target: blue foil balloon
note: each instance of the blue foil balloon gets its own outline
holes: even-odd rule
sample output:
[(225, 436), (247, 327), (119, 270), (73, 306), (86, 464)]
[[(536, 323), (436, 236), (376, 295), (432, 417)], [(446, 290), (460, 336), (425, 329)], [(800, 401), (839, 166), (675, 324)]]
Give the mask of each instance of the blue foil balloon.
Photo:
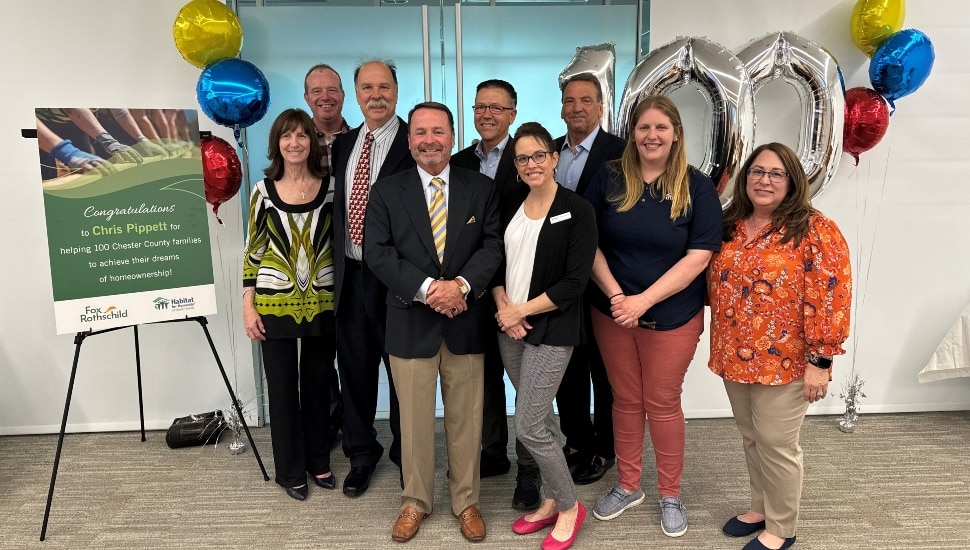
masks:
[(204, 113), (216, 123), (230, 127), (236, 126), (247, 127), (257, 122), (266, 114), (270, 101), (269, 84), (262, 72), (253, 64), (240, 59), (231, 58), (221, 60), (206, 67), (200, 75), (197, 86), (197, 99)]
[(873, 54), (869, 68), (869, 74), (873, 89), (890, 102), (913, 93), (923, 84), (930, 74), (935, 58), (934, 48), (929, 38), (919, 30), (905, 29), (894, 34), (883, 43)]

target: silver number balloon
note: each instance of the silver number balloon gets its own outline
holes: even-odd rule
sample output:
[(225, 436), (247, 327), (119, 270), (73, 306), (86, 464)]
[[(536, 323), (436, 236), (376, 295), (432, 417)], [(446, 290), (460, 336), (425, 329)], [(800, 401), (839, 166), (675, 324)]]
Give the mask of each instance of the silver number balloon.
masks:
[(738, 54), (750, 79), (754, 95), (767, 83), (780, 78), (791, 85), (796, 91), (800, 101), (802, 121), (796, 150), (807, 174), (811, 196), (815, 197), (824, 190), (834, 176), (841, 158), (843, 134), (845, 95), (842, 88), (839, 67), (833, 56), (816, 43), (789, 32), (770, 33), (748, 43)]
[(606, 43), (598, 45), (577, 47), (573, 58), (559, 76), (559, 83), (561, 89), (567, 80), (575, 74), (584, 73), (589, 73), (596, 77), (602, 88), (604, 106), (601, 125), (608, 132), (614, 132), (613, 114), (615, 91), (615, 43)]
[(704, 38), (680, 37), (650, 52), (635, 66), (625, 85), (617, 122), (617, 132), (624, 137), (629, 136), (632, 114), (637, 104), (645, 96), (656, 94), (666, 95), (683, 86), (692, 84), (702, 91), (713, 113), (713, 120), (704, 129), (705, 154), (701, 163), (691, 163), (711, 177), (717, 186), (723, 206), (727, 205), (733, 192), (733, 179), (748, 153), (753, 149), (754, 109), (752, 89), (742, 63), (733, 53), (721, 46)]

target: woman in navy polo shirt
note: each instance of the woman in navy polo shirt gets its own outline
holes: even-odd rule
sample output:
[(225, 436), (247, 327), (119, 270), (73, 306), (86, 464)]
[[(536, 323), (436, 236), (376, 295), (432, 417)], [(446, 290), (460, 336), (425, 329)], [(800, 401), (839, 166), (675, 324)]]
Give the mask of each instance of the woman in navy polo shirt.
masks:
[(591, 276), (603, 293), (593, 300), (592, 324), (614, 394), (613, 415), (619, 484), (597, 502), (593, 514), (599, 520), (611, 520), (645, 499), (641, 486), (642, 452), (646, 417), (656, 457), (662, 531), (673, 538), (687, 532), (687, 513), (679, 498), (685, 446), (685, 423), (681, 403), (683, 381), (703, 329), (704, 272), (714, 252), (720, 249), (722, 233), (721, 207), (713, 181), (687, 163), (681, 119), (676, 106), (665, 96), (649, 96), (639, 103), (633, 113), (629, 140), (621, 159), (607, 164), (593, 179), (585, 194), (597, 215), (599, 242)]

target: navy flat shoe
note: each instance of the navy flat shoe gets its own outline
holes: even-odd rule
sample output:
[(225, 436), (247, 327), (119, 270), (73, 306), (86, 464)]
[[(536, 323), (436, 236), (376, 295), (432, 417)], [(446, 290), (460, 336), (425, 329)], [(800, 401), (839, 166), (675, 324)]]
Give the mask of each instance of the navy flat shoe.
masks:
[(766, 525), (764, 520), (753, 523), (744, 522), (733, 516), (722, 528), (722, 532), (727, 535), (733, 537), (745, 537), (764, 529)]
[[(772, 550), (767, 547), (756, 537), (750, 541), (744, 546), (742, 550)], [(794, 544), (796, 540), (795, 536), (789, 538), (786, 538), (781, 547), (777, 550), (785, 550), (790, 547)]]

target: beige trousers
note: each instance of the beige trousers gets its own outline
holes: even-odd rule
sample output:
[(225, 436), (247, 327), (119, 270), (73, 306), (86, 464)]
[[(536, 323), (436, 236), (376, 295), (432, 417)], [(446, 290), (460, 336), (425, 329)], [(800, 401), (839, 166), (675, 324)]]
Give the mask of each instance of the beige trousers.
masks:
[(751, 510), (766, 515), (766, 532), (780, 537), (789, 538), (795, 535), (803, 480), (803, 454), (799, 442), (800, 429), (809, 404), (803, 397), (803, 380), (777, 386), (737, 383), (725, 380), (724, 384), (731, 404), (736, 423), (742, 435), (751, 491)]
[(450, 474), (449, 484), (453, 514), (457, 515), (466, 508), (479, 503), (480, 481), (480, 455), (482, 423), (484, 354), (454, 355), (443, 342), (439, 352), (432, 358), (406, 359), (390, 355), (390, 365), (400, 406), (400, 416), (404, 488), (401, 499), (401, 509), (411, 506), (424, 513), (433, 512), (435, 449), (435, 414), (437, 379), (441, 377), (441, 391), (444, 408), (444, 424)]

